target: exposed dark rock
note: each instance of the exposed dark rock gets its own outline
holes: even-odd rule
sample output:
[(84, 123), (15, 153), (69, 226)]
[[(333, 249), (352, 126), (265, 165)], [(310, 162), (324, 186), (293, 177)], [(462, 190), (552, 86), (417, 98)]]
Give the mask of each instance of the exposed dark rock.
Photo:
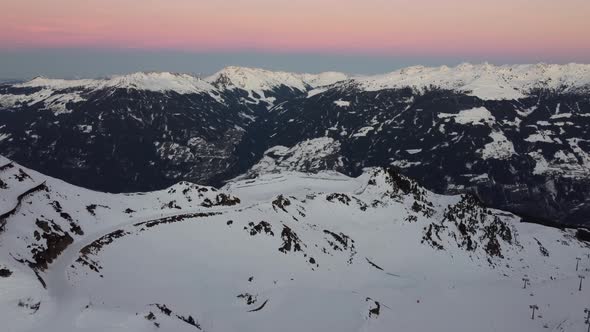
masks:
[(352, 264), (353, 259), (357, 252), (356, 251), (353, 239), (346, 235), (342, 233), (337, 234), (328, 230), (323, 230), (324, 233), (329, 235), (331, 238), (325, 237), (325, 238), (328, 243), (333, 250), (340, 251), (350, 251), (350, 256), (348, 260), (348, 264)]
[(539, 249), (542, 255), (546, 257), (549, 257), (549, 253), (548, 251), (537, 238), (534, 238), (537, 243), (539, 247)]
[(159, 310), (163, 313), (168, 316), (171, 316), (172, 312), (166, 305), (162, 304), (155, 304)]
[(25, 172), (21, 169), (20, 168), (18, 174), (15, 175), (15, 178), (20, 182), (24, 181), (26, 179), (31, 179), (31, 177)]
[(238, 294), (237, 298), (244, 299), (247, 305), (251, 305), (256, 303), (257, 301), (257, 296), (248, 293)]
[(199, 330), (203, 330), (202, 329), (200, 325), (191, 315), (185, 316), (178, 314), (175, 313), (164, 304), (152, 304), (152, 306), (155, 306), (164, 314), (171, 317), (173, 316), (182, 321), (194, 327)]
[(203, 218), (222, 214), (219, 212), (208, 212), (206, 213), (196, 213), (182, 214), (174, 216), (162, 218), (150, 221), (143, 222), (134, 224), (134, 226), (145, 226), (148, 228), (163, 224), (167, 224), (185, 221), (185, 220), (189, 219), (198, 218)]
[(272, 203), (273, 207), (275, 210), (276, 212), (277, 208), (278, 208), (284, 211), (284, 212), (288, 212), (286, 209), (286, 207), (291, 205), (291, 203), (289, 199), (284, 197), (283, 195), (279, 195)]
[(285, 225), (283, 225), (283, 229), (281, 233), (281, 237), (283, 241), (283, 245), (278, 250), (284, 253), (302, 251), (301, 245), (301, 241), (295, 232), (292, 231), (292, 229)]
[(31, 251), (33, 258), (33, 262), (29, 264), (33, 269), (42, 271), (47, 269), (48, 265), (64, 251), (73, 241), (73, 239), (68, 232), (64, 232), (57, 224), (50, 220), (43, 220), (37, 219), (36, 224), (42, 231), (40, 237), (46, 241), (44, 245), (34, 245)]
[(249, 228), (249, 230), (247, 226), (243, 228), (250, 232), (248, 233), (252, 236), (256, 236), (255, 235), (264, 233), (271, 236), (274, 236), (271, 225), (267, 222), (265, 221), (261, 221), (257, 224), (253, 224), (255, 223), (251, 222), (248, 224)]
[(429, 224), (424, 230), (425, 230), (422, 242), (426, 242), (436, 249), (444, 249), (441, 236), (444, 232), (449, 239), (457, 244), (458, 248), (463, 248), (468, 251), (475, 251), (480, 247), (491, 257), (503, 257), (502, 252), (502, 243), (513, 244), (513, 238), (511, 228), (502, 220), (497, 215), (493, 215), (475, 195), (463, 195), (458, 203), (448, 207), (445, 211), (443, 220), (439, 223), (434, 222)]
[(374, 306), (374, 307), (369, 309), (369, 317), (372, 318), (376, 318), (380, 315), (381, 305), (379, 302), (367, 297), (366, 300), (366, 302), (372, 302)]
[(10, 162), (6, 164), (0, 166), (0, 172), (1, 172), (8, 169), (13, 168), (14, 166), (12, 162)]
[(337, 246), (338, 245), (331, 243), (332, 247), (336, 250), (340, 250), (340, 252), (343, 248), (344, 250), (348, 249), (349, 245), (354, 246), (354, 241), (351, 239), (346, 235), (342, 233), (337, 234), (328, 230), (324, 230), (323, 232), (332, 236), (336, 241), (338, 243), (343, 247), (341, 248)]
[(176, 209), (180, 209), (182, 208), (178, 205), (177, 204), (175, 200), (173, 200), (161, 206), (161, 209), (166, 209), (166, 208), (170, 209), (174, 208)]
[(216, 197), (214, 202), (207, 198), (203, 201), (202, 206), (206, 207), (221, 206), (233, 206), (239, 204), (241, 202), (239, 198), (224, 194), (225, 193), (221, 193), (216, 196)]
[(0, 277), (7, 278), (11, 276), (12, 275), (12, 271), (11, 271), (7, 268), (0, 268)]
[(96, 216), (96, 211), (97, 207), (103, 207), (101, 208), (111, 209), (108, 206), (95, 204), (91, 204), (87, 206), (86, 207), (87, 210), (91, 215)]
[(333, 193), (326, 196), (326, 200), (327, 200), (330, 202), (338, 201), (348, 206), (351, 201), (351, 199), (348, 195), (340, 193)]
[(20, 307), (24, 308), (29, 309), (33, 312), (31, 313), (34, 314), (39, 310), (41, 303), (42, 302), (34, 302), (32, 298), (28, 298), (25, 300), (19, 300), (17, 305)]

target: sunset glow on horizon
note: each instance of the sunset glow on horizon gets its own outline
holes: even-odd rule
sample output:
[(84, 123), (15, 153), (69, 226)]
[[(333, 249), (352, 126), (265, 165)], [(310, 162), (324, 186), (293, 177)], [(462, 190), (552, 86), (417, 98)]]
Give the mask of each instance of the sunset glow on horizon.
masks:
[(6, 2), (0, 15), (0, 50), (35, 48), (99, 48), (160, 50), (165, 49), (201, 52), (216, 51), (264, 51), (282, 53), (308, 52), (350, 54), (388, 54), (471, 55), (475, 54), (520, 56), (538, 53), (558, 58), (570, 56), (590, 58), (590, 0), (508, 0), (486, 1), (462, 0), (443, 1), (437, 0), (367, 0), (363, 1), (343, 0), (304, 0), (298, 1), (276, 0), (226, 0), (214, 1), (192, 0), (52, 0), (20, 0)]

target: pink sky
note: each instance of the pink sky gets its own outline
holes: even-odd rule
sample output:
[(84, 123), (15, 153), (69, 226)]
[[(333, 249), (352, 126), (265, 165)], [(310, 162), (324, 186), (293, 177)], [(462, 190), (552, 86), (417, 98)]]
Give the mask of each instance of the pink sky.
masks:
[(227, 51), (260, 50), (275, 52), (311, 52), (349, 54), (460, 55), (536, 55), (590, 57), (590, 0), (341, 0), (50, 0), (3, 0), (0, 16), (0, 48), (5, 49), (70, 47), (164, 49), (195, 51)]

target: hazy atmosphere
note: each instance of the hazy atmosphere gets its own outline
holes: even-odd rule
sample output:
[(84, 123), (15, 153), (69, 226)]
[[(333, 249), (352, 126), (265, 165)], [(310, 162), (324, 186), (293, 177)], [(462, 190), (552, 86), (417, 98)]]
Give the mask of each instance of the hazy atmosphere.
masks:
[(553, 63), (586, 62), (590, 57), (590, 45), (587, 41), (590, 24), (586, 14), (590, 11), (590, 2), (583, 0), (552, 1), (548, 0), (450, 1), (418, 0), (319, 1), (251, 0), (201, 1), (179, 0), (119, 1), (24, 0), (5, 2), (0, 17), (0, 79), (19, 79), (42, 75), (56, 77), (90, 77), (139, 71), (163, 71), (211, 73), (227, 65), (252, 66), (303, 72), (315, 72), (327, 70), (366, 74), (389, 71), (408, 65), (451, 65), (463, 62), (520, 63)]

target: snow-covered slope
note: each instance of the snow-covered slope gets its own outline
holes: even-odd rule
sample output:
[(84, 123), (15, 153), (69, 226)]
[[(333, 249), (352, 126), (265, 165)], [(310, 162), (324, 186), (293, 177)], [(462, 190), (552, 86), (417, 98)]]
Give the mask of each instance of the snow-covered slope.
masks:
[[(75, 187), (62, 181), (47, 177), (0, 157), (0, 269), (5, 269), (7, 277), (0, 277), (0, 315), (3, 322), (3, 331), (20, 331), (35, 327), (42, 329), (45, 319), (65, 319), (65, 327), (81, 318), (74, 312), (66, 313), (68, 302), (69, 286), (59, 259), (74, 247), (90, 239), (94, 239), (111, 229), (115, 231), (120, 225), (134, 221), (195, 213), (222, 205), (238, 204), (240, 200), (218, 192), (213, 188), (199, 186), (183, 182), (162, 191), (144, 194), (106, 194)], [(48, 331), (60, 331), (50, 327)], [(74, 314), (70, 317), (58, 316)]]
[[(285, 172), (230, 183), (220, 190), (182, 183), (163, 191), (142, 194), (112, 195), (85, 190), (45, 176), (0, 158), (2, 229), (0, 233), (0, 316), (5, 331), (282, 331), (422, 331), (436, 329), (444, 331), (496, 330), (501, 331), (537, 331), (546, 328), (556, 331), (583, 330), (583, 310), (590, 293), (587, 284), (578, 292), (579, 275), (589, 276), (588, 244), (576, 239), (575, 232), (522, 223), (511, 214), (485, 208), (472, 196), (437, 196), (391, 170), (371, 169), (356, 179), (333, 173), (306, 174)], [(532, 321), (529, 305), (540, 307)], [(523, 290), (523, 278), (530, 280)], [(576, 257), (581, 258), (576, 272)]]
[(342, 158), (340, 155), (340, 143), (329, 137), (322, 137), (314, 139), (305, 140), (292, 147), (276, 146), (265, 151), (264, 155), (258, 163), (251, 167), (249, 171), (240, 177), (255, 177), (259, 175), (270, 173), (279, 173), (287, 171), (294, 171), (310, 173), (316, 173), (323, 170), (340, 170), (343, 166)]
[(549, 89), (565, 92), (590, 91), (590, 65), (584, 64), (551, 65), (547, 64), (523, 65), (509, 65), (497, 66), (485, 63), (480, 65), (464, 64), (454, 67), (428, 67), (418, 66), (401, 69), (387, 74), (357, 78), (353, 80), (363, 89), (370, 91), (395, 88), (412, 87), (422, 90), (431, 86), (451, 90), (467, 92), (471, 95), (487, 100), (517, 99), (526, 97), (533, 89)]

